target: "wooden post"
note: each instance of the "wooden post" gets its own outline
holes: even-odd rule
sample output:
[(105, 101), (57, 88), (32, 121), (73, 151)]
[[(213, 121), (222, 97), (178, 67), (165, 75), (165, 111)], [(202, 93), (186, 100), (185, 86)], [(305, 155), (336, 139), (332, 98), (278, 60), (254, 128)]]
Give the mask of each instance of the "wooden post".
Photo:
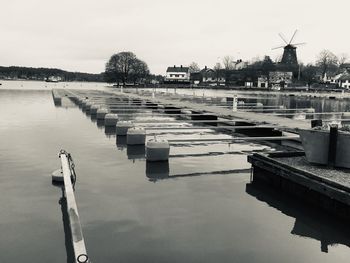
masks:
[(322, 119), (314, 119), (312, 120), (311, 121), (311, 128), (317, 127), (321, 127), (323, 124)]
[(233, 109), (232, 109), (235, 113), (237, 110), (238, 100), (237, 95), (234, 95), (233, 98), (233, 104), (232, 105)]
[(62, 171), (64, 179), (64, 189), (67, 202), (67, 211), (69, 218), (69, 223), (71, 231), (73, 248), (76, 263), (86, 263), (90, 261), (87, 255), (84, 239), (80, 222), (77, 206), (75, 199), (74, 192), (71, 179), (71, 172), (69, 164), (68, 157), (66, 152), (62, 150), (59, 155), (61, 161)]
[(328, 161), (328, 165), (332, 167), (334, 167), (336, 158), (337, 140), (338, 134), (338, 126), (336, 125), (331, 125), (330, 128), (329, 138), (329, 142)]

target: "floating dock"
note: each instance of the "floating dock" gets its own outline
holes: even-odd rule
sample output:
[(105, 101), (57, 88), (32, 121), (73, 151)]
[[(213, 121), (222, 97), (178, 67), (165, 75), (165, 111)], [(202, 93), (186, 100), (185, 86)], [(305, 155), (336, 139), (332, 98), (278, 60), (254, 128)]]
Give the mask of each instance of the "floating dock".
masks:
[(344, 219), (350, 219), (350, 170), (344, 169), (336, 169), (329, 167), (312, 165), (307, 162), (304, 152), (301, 151), (297, 152), (278, 152), (262, 154), (258, 152), (248, 156), (248, 160), (252, 165), (252, 178), (253, 182), (267, 184), (279, 190), (297, 197), (303, 202), (306, 202), (321, 208)]

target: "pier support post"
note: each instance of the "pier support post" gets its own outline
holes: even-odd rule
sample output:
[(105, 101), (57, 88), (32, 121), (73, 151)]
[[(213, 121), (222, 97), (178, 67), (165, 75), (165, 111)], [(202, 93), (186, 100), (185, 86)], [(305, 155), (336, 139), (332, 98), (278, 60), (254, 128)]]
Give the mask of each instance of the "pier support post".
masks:
[(311, 121), (311, 128), (317, 127), (321, 127), (323, 124), (322, 119), (314, 119), (312, 120)]
[(336, 125), (331, 125), (330, 129), (329, 138), (329, 142), (328, 161), (328, 165), (332, 167), (334, 167), (336, 158), (337, 143), (338, 131), (338, 126)]
[(233, 99), (232, 104), (233, 102), (232, 107), (233, 107), (232, 111), (235, 112), (237, 111), (238, 100), (237, 95), (233, 95)]

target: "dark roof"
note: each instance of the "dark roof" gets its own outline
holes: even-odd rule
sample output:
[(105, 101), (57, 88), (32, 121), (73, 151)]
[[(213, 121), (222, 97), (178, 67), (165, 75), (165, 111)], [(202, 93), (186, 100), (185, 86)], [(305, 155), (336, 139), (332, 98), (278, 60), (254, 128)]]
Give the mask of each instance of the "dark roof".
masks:
[(350, 74), (348, 73), (343, 74), (339, 79), (342, 80), (350, 80)]
[(182, 72), (187, 73), (189, 71), (189, 67), (181, 67), (183, 66), (178, 67), (174, 66), (176, 67), (168, 67), (166, 72)]
[(340, 68), (350, 68), (350, 63), (345, 63), (341, 65)]
[(190, 79), (194, 81), (194, 80), (198, 80), (201, 81), (202, 80), (202, 76), (200, 72), (193, 72), (192, 74), (191, 72)]
[(199, 72), (205, 73), (209, 73), (216, 72), (214, 70), (206, 67), (204, 68)]

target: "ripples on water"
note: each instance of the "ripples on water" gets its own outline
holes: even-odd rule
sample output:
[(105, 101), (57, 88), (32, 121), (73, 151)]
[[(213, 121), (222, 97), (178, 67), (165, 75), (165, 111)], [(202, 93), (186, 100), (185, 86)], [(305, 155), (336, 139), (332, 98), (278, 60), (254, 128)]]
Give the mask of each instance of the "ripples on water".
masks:
[[(100, 125), (65, 98), (61, 107), (55, 107), (52, 100), (50, 89), (64, 84), (49, 85), (38, 82), (3, 82), (0, 91), (0, 201), (1, 208), (0, 225), (0, 262), (68, 262), (67, 257), (60, 199), (62, 194), (59, 188), (52, 186), (50, 175), (60, 164), (57, 154), (62, 147), (73, 154), (78, 176), (76, 195), (88, 252), (94, 262), (297, 262), (347, 262), (350, 254), (348, 234), (341, 223), (320, 212), (300, 205), (279, 193), (250, 184), (246, 154), (254, 150), (261, 151), (270, 149), (266, 146), (251, 143), (227, 144), (218, 142), (197, 144), (179, 143), (172, 147), (169, 163), (147, 164), (144, 158), (144, 147), (127, 147), (125, 138), (116, 138), (115, 133)], [(208, 129), (202, 131), (194, 130), (191, 137), (213, 136), (222, 137), (227, 136)], [(68, 83), (68, 88), (89, 88), (108, 89), (99, 84)], [(163, 131), (161, 137), (171, 138), (190, 136), (182, 131), (176, 133)]]

